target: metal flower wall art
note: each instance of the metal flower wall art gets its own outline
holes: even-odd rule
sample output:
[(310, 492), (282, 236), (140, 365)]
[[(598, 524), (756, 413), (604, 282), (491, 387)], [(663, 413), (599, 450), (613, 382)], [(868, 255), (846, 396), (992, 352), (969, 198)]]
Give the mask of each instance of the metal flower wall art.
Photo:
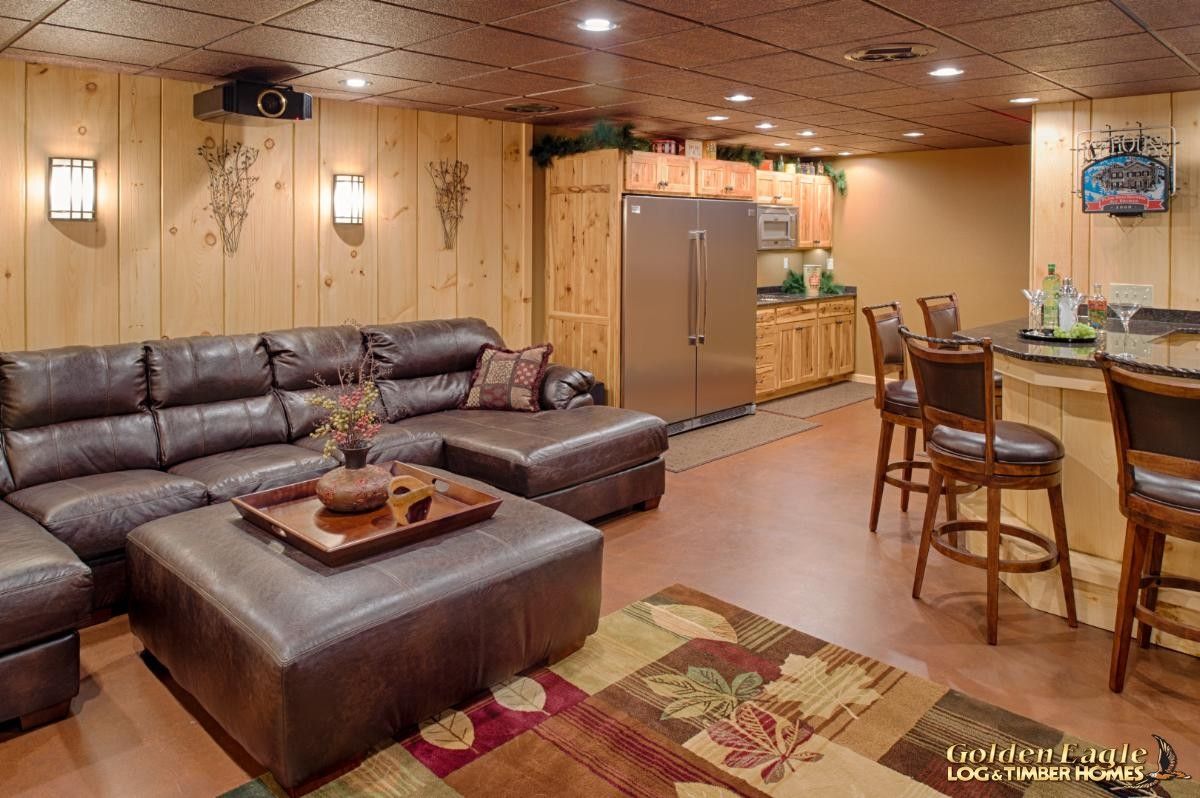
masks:
[(210, 211), (221, 232), (225, 253), (232, 254), (237, 251), (243, 225), (248, 214), (250, 202), (254, 195), (253, 187), (260, 178), (249, 173), (259, 156), (259, 148), (246, 146), (239, 142), (225, 142), (219, 146), (198, 147), (197, 152), (207, 165), (210, 182)]
[(459, 160), (442, 160), (436, 164), (431, 161), (427, 164), (427, 170), (433, 181), (436, 193), (436, 206), (442, 221), (444, 249), (454, 249), (459, 225), (463, 217), (463, 210), (469, 189), (465, 183), (469, 165)]

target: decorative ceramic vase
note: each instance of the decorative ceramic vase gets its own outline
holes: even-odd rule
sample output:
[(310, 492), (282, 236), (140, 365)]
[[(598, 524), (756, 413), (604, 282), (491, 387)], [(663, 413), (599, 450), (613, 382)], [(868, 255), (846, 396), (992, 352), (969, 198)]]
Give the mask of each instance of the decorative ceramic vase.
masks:
[(365, 513), (379, 508), (387, 503), (392, 474), (381, 466), (367, 464), (366, 460), (370, 447), (341, 449), (345, 464), (323, 475), (318, 481), (316, 487), (317, 497), (328, 510), (343, 513)]

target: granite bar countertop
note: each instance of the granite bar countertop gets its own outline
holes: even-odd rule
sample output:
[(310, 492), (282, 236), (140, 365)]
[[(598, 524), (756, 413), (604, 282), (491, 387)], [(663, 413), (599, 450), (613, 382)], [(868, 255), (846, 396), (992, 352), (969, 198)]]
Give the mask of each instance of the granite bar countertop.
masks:
[(784, 293), (776, 287), (758, 287), (757, 307), (769, 307), (786, 304), (793, 304), (849, 297), (856, 297), (856, 286), (844, 286), (842, 293), (821, 293), (815, 296)]
[(1125, 334), (1119, 320), (1111, 314), (1105, 329), (1099, 334), (1095, 342), (1072, 344), (1054, 344), (1020, 338), (1018, 331), (1026, 326), (1026, 319), (1020, 319), (964, 330), (956, 335), (967, 338), (990, 338), (995, 352), (1022, 360), (1091, 368), (1098, 367), (1094, 359), (1097, 350), (1127, 354), (1141, 361), (1153, 364), (1195, 369), (1200, 367), (1200, 312), (1145, 308), (1131, 320), (1129, 333)]

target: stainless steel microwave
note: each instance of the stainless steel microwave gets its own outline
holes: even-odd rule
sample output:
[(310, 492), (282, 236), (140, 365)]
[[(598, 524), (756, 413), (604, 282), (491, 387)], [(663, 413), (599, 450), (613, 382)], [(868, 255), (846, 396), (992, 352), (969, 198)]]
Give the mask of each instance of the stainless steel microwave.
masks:
[(771, 205), (757, 205), (758, 250), (795, 249), (797, 246), (798, 224), (798, 208), (793, 206)]

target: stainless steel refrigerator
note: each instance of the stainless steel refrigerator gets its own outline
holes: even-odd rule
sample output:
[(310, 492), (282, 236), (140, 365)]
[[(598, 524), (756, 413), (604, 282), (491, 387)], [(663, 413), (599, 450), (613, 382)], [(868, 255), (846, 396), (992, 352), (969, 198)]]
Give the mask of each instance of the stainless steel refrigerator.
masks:
[(626, 196), (623, 209), (622, 356), (623, 406), (662, 416), (673, 433), (754, 412), (755, 372), (756, 208), (752, 203), (722, 200), (636, 196)]

